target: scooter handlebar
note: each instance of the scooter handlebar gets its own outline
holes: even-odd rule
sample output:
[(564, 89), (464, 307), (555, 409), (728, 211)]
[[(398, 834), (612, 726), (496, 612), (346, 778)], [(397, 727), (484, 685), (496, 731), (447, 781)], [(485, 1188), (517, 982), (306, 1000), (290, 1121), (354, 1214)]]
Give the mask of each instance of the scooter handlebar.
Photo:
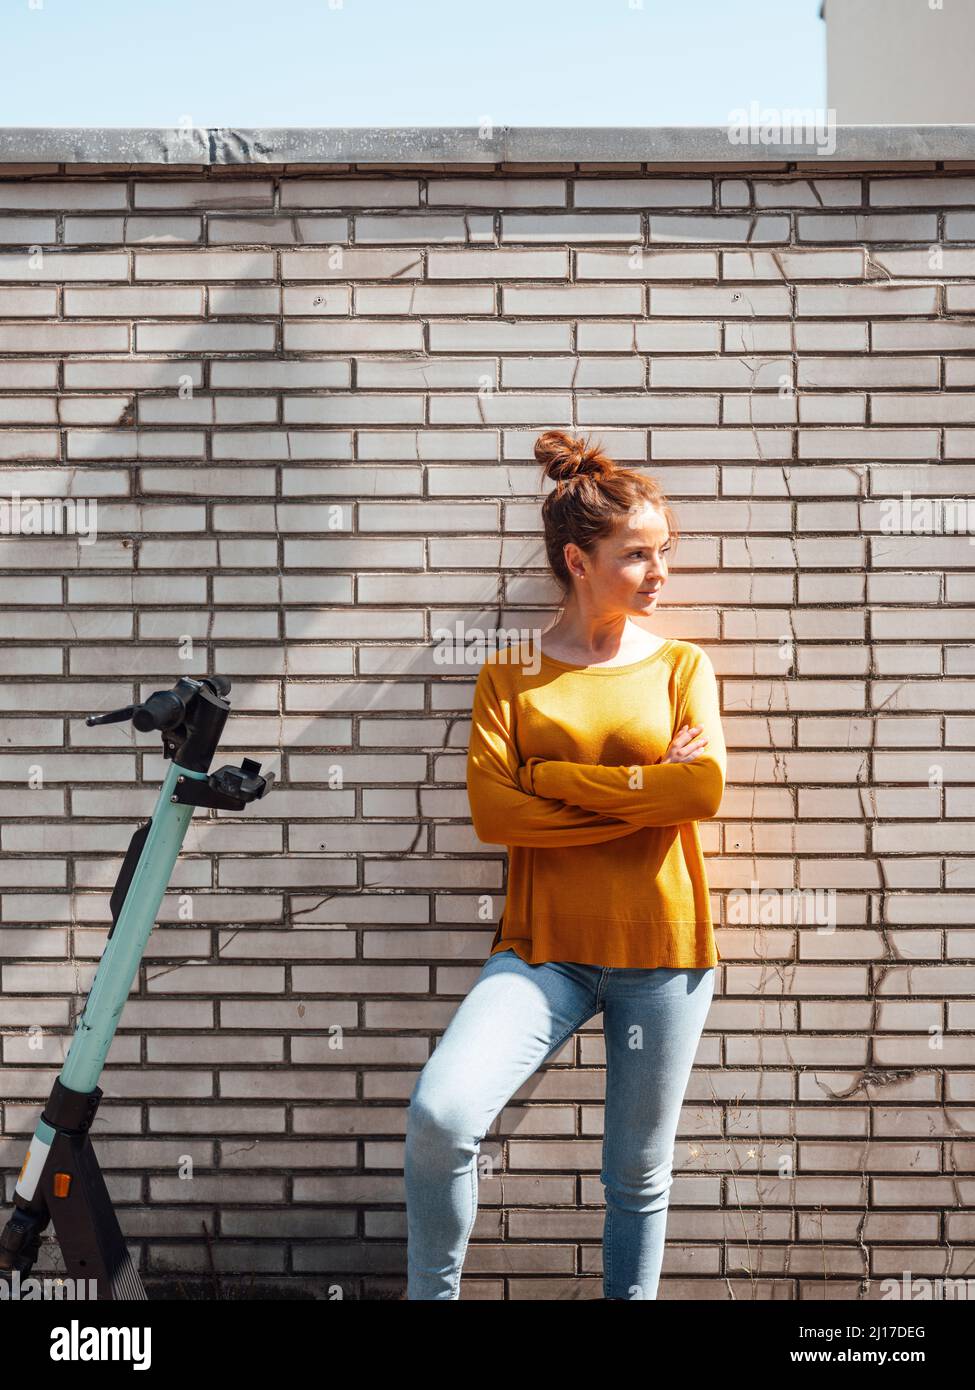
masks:
[[(102, 715), (88, 715), (85, 722), (88, 726), (118, 722), (130, 719), (137, 730), (144, 732), (153, 730), (164, 731), (180, 725), (186, 714), (186, 691), (177, 686), (173, 690), (153, 692), (142, 704), (128, 706)], [(231, 691), (231, 682), (225, 677), (214, 675), (201, 678), (199, 684), (206, 685), (214, 695), (224, 699)]]
[(173, 691), (153, 693), (145, 702), (133, 709), (132, 720), (133, 725), (138, 731), (164, 730), (173, 728), (182, 722), (186, 715), (186, 709), (182, 699)]

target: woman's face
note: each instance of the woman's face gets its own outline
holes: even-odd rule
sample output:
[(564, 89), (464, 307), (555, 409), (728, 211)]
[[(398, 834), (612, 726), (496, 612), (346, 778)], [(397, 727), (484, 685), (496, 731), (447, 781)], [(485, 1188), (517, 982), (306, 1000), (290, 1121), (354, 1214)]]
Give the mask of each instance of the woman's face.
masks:
[[(618, 523), (615, 533), (600, 540), (588, 556), (577, 547), (570, 547), (569, 565), (575, 574), (574, 584), (577, 596), (585, 599), (588, 608), (608, 615), (621, 613), (631, 616), (649, 616), (658, 604), (660, 591), (668, 576), (669, 530), (665, 518), (648, 502)], [(586, 578), (579, 578), (579, 568), (584, 568)]]

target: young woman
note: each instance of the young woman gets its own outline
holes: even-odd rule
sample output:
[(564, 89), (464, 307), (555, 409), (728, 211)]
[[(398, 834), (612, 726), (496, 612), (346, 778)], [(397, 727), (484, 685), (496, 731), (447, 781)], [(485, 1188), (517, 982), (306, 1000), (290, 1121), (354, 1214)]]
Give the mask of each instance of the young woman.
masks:
[(416, 1081), (408, 1111), (405, 1162), (408, 1238), (408, 1300), (458, 1300), (462, 1266), (477, 1210), (477, 1150), (492, 1121), (527, 1078), (584, 1023), (602, 1011), (607, 1056), (601, 1180), (604, 1187), (603, 1290), (606, 1299), (655, 1299), (663, 1256), (675, 1140), (681, 1106), (713, 992), (717, 959), (704, 861), (696, 821), (716, 815), (724, 788), (726, 758), (715, 675), (707, 654), (692, 642), (655, 637), (637, 621), (655, 612), (677, 522), (658, 485), (560, 430), (540, 435), (534, 454), (555, 484), (542, 506), (548, 560), (566, 596), (558, 621), (543, 633), (539, 651), (507, 646), (484, 662), (475, 687), (466, 780), (474, 828), (480, 840), (508, 847), (506, 904), (487, 960)]

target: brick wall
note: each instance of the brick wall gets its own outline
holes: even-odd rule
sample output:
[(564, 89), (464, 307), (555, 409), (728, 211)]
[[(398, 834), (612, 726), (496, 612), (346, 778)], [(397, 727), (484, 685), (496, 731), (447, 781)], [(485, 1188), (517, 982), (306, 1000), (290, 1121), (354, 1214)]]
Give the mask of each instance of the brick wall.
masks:
[[(620, 461), (649, 466), (675, 502), (685, 535), (653, 630), (704, 645), (720, 679), (730, 768), (721, 818), (703, 825), (722, 965), (680, 1125), (661, 1298), (874, 1298), (885, 1277), (961, 1275), (972, 1259), (972, 1038), (975, 547), (929, 521), (912, 535), (890, 531), (887, 502), (971, 496), (975, 437), (975, 175), (878, 167), (845, 173), (543, 171), (290, 174), (250, 167), (196, 175), (88, 168), (0, 178), (0, 494), (97, 500), (98, 536), (1, 535), (2, 1136), (7, 1197), (88, 991), (107, 933), (109, 895), (134, 826), (149, 814), (164, 764), (153, 737), (78, 720), (207, 670), (232, 678), (234, 710), (218, 763), (253, 755), (279, 773), (272, 796), (240, 817), (198, 811), (101, 1080), (95, 1145), (145, 1277), (219, 1270), (371, 1296), (404, 1282), (402, 1159), (406, 1104), (418, 1071), (483, 962), (504, 900), (504, 852), (473, 837), (463, 779), (475, 665), (439, 666), (432, 649), (435, 628), (545, 627), (558, 600), (542, 548), (533, 438), (546, 427), (591, 431)], [(600, 1292), (602, 1038), (595, 1019), (513, 1098), (485, 1139), (480, 1211), (465, 1269), (464, 1298), (561, 1298)], [(835, 892), (835, 931), (788, 917), (789, 890)], [(756, 883), (774, 914), (732, 915), (728, 905)]]

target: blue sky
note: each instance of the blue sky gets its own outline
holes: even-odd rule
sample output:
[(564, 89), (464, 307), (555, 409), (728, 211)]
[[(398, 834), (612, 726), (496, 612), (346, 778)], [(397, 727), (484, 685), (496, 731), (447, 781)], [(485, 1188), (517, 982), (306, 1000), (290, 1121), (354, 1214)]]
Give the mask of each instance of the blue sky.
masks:
[(188, 116), (194, 126), (321, 126), (498, 125), (567, 126), (723, 124), (732, 109), (750, 106), (821, 108), (826, 106), (824, 22), (818, 17), (821, 0), (208, 0), (0, 0), (0, 126), (174, 126)]

